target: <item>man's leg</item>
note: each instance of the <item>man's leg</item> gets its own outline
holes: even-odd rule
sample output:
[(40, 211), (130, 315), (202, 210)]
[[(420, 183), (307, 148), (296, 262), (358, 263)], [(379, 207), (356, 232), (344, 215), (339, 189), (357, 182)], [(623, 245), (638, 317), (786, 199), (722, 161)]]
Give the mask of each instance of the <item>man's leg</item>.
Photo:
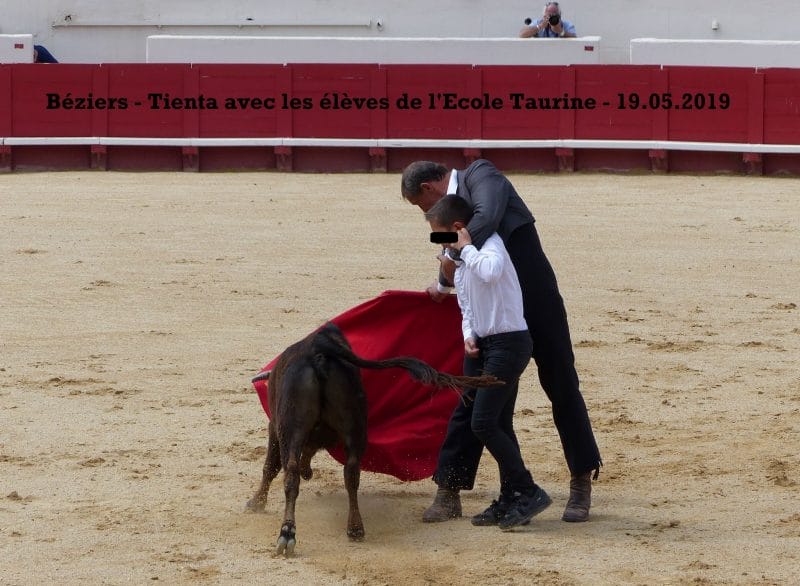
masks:
[[(534, 354), (541, 384), (551, 401), (554, 420), (559, 433), (571, 473), (569, 498), (562, 519), (568, 522), (580, 522), (588, 520), (591, 498), (592, 470), (598, 470), (601, 462), (585, 403), (578, 386), (578, 377), (574, 367), (574, 358), (568, 336), (565, 317), (562, 334), (554, 337), (550, 333), (559, 331), (559, 323), (544, 323), (540, 329), (541, 335), (535, 337)], [(559, 313), (555, 309), (551, 314)]]
[(578, 474), (597, 469), (600, 464), (600, 457), (585, 403), (579, 388), (579, 380), (574, 364), (574, 358), (565, 314), (562, 305), (553, 304), (550, 308), (544, 308), (539, 317), (534, 319), (535, 330), (532, 334), (533, 344), (533, 356), (536, 363), (540, 382), (551, 402), (554, 421), (558, 430), (569, 468), (572, 474)]
[[(570, 500), (564, 519), (575, 521), (585, 520), (588, 516), (587, 483), (589, 492), (591, 487), (590, 473), (602, 464), (585, 403), (579, 388), (579, 380), (574, 364), (574, 358), (566, 313), (553, 270), (544, 253), (533, 225), (526, 225), (516, 230), (509, 239), (507, 246), (522, 286), (526, 318), (533, 342), (533, 357), (536, 362), (541, 384), (551, 402), (554, 421), (560, 437), (571, 476)], [(578, 498), (581, 510), (576, 516), (574, 504)]]
[(460, 490), (472, 490), (483, 450), (483, 445), (475, 436), (471, 429), (471, 422), (476, 389), (466, 389), (461, 400), (455, 409), (449, 421), (446, 437), (440, 450), (438, 463), (433, 478), (438, 487), (433, 503), (423, 513), (423, 522), (440, 522), (461, 516)]

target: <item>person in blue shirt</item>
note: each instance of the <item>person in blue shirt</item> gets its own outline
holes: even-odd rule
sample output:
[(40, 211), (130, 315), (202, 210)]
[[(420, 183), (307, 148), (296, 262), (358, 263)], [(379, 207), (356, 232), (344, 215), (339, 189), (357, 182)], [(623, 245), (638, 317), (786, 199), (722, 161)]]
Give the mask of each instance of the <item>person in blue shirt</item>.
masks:
[(44, 46), (40, 45), (34, 45), (34, 63), (59, 63), (53, 56)]
[(520, 31), (520, 38), (572, 38), (577, 37), (575, 27), (571, 22), (561, 18), (561, 12), (558, 2), (549, 2), (545, 5), (543, 16), (534, 22), (526, 18), (526, 26)]

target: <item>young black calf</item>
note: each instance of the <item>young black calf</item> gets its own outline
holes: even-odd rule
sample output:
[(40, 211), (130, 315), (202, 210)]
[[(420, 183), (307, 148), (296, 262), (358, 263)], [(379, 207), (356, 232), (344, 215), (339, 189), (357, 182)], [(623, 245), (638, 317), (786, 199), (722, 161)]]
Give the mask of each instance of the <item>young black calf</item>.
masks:
[(246, 507), (251, 511), (262, 512), (266, 503), (269, 486), (282, 467), (284, 471), (285, 513), (277, 545), (277, 554), (292, 555), (295, 545), (295, 503), (298, 495), (300, 478), (311, 479), (311, 459), (319, 449), (333, 447), (338, 440), (342, 442), (346, 458), (344, 477), (349, 499), (347, 534), (352, 541), (364, 538), (364, 528), (358, 507), (357, 496), (360, 474), (360, 461), (367, 444), (367, 405), (359, 368), (381, 369), (398, 367), (407, 370), (413, 378), (426, 384), (457, 389), (465, 387), (486, 387), (503, 383), (492, 376), (464, 377), (439, 372), (424, 362), (411, 357), (401, 357), (378, 361), (365, 360), (356, 355), (336, 324), (328, 323), (319, 330), (287, 348), (270, 371), (259, 374), (253, 381), (269, 379), (268, 405), (271, 415), (267, 453), (261, 485)]

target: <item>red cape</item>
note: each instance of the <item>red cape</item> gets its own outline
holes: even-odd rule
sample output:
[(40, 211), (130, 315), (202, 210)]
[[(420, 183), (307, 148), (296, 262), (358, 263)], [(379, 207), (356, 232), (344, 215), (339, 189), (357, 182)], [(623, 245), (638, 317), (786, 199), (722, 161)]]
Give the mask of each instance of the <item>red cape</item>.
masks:
[[(402, 369), (375, 370), (361, 369), (368, 405), (368, 443), (361, 465), (363, 470), (388, 474), (403, 480), (418, 480), (432, 476), (436, 467), (439, 450), (444, 439), (449, 418), (459, 399), (455, 391), (424, 386), (416, 382)], [(457, 375), (463, 374), (463, 341), (461, 335), (461, 316), (455, 296), (450, 296), (441, 303), (434, 303), (425, 292), (386, 291), (379, 296), (329, 320), (339, 326), (357, 354), (366, 359), (376, 360), (405, 355), (417, 357), (441, 371)], [(269, 417), (266, 380), (254, 383), (263, 408)], [(328, 450), (337, 461), (345, 462), (341, 446)], [(265, 366), (261, 371), (271, 369), (278, 357)]]

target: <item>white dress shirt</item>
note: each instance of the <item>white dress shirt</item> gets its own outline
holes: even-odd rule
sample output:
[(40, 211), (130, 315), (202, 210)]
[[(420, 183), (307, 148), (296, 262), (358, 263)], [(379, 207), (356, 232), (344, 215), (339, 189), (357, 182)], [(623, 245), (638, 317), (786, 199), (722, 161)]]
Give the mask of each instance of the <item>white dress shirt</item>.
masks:
[(453, 169), (452, 168), (449, 180), (446, 195), (454, 195), (457, 193), (458, 183), (457, 174), (457, 170)]
[[(450, 175), (446, 195), (456, 195), (458, 186), (457, 174), (457, 170), (452, 169)], [(436, 286), (437, 290), (441, 293), (450, 293), (454, 288), (446, 286), (438, 282), (437, 278)], [(446, 249), (443, 253), (448, 256)]]
[(454, 278), (458, 302), (462, 312), (462, 330), (464, 339), (488, 336), (494, 334), (528, 330), (524, 316), (522, 294), (516, 271), (502, 240), (498, 234), (494, 232), (480, 250), (471, 244), (463, 247)]

